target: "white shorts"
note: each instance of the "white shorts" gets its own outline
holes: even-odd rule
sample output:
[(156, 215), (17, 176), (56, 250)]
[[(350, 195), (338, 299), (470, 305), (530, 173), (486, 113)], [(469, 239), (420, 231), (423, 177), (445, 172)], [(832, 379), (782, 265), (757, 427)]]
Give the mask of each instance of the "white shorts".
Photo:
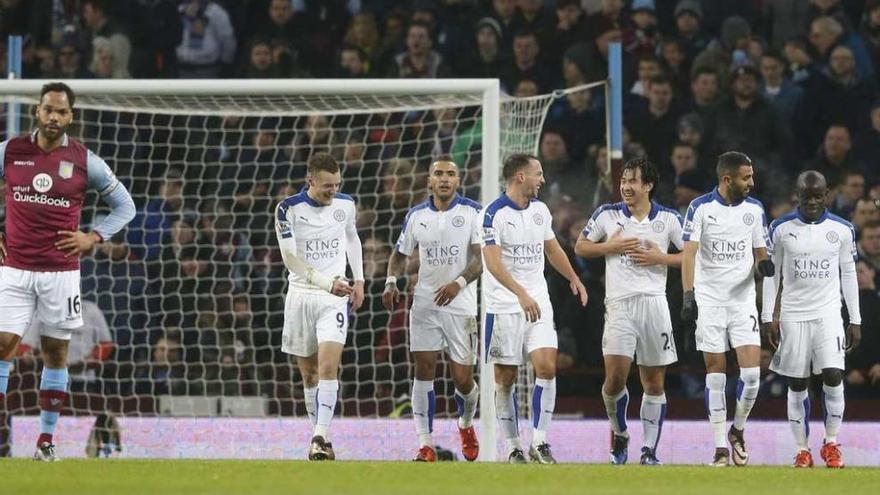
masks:
[(845, 334), (843, 320), (839, 313), (808, 321), (780, 321), (780, 344), (771, 361), (770, 370), (787, 377), (798, 378), (809, 378), (812, 372), (817, 374), (827, 368), (845, 369)]
[(438, 351), (446, 349), (451, 360), (462, 365), (476, 365), (476, 350), (478, 339), (476, 319), (474, 316), (454, 314), (432, 308), (413, 307), (410, 311), (410, 351), (416, 352), (425, 351)]
[(668, 303), (665, 296), (653, 295), (638, 295), (621, 300), (606, 303), (605, 326), (602, 341), (603, 355), (618, 355), (630, 357), (636, 356), (638, 366), (664, 366), (677, 362), (677, 357)]
[(487, 313), (485, 324), (485, 332), (486, 344), (484, 348), (486, 362), (505, 365), (521, 365), (526, 362), (530, 353), (538, 348), (558, 348), (558, 341), (554, 323), (552, 307), (541, 306), (541, 318), (536, 322), (528, 322), (524, 313), (505, 313), (501, 314)]
[(698, 306), (698, 318), (696, 324), (695, 340), (697, 350), (712, 353), (723, 353), (731, 349), (749, 345), (760, 346), (760, 333), (756, 306), (752, 304), (740, 306)]
[(289, 290), (286, 296), (283, 333), (282, 338), (282, 352), (302, 357), (308, 357), (317, 353), (319, 344), (326, 342), (336, 342), (344, 345), (346, 341), (349, 319), (349, 298), (338, 297), (328, 293), (324, 294), (303, 293)]
[(23, 336), (35, 316), (40, 322), (40, 335), (63, 340), (70, 340), (72, 331), (83, 326), (81, 297), (80, 292), (80, 272), (76, 270), (51, 272), (37, 272), (2, 266), (0, 270), (0, 332), (9, 332)]

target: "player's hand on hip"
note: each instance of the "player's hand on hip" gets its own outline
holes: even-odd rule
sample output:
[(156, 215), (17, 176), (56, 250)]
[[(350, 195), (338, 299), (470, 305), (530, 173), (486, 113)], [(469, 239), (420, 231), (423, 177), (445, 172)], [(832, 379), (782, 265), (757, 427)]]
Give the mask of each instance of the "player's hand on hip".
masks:
[(5, 235), (4, 233), (0, 233), (0, 265), (2, 265), (5, 261), (7, 254), (5, 242)]
[(623, 229), (621, 228), (616, 231), (606, 242), (609, 252), (613, 254), (619, 254), (624, 253), (638, 249), (640, 246), (639, 238), (627, 236), (623, 236)]
[(355, 281), (352, 288), (351, 295), (351, 307), (352, 311), (356, 311), (360, 309), (363, 304), (364, 300), (364, 281)]
[(776, 319), (774, 321), (762, 323), (761, 326), (761, 330), (765, 337), (772, 350), (777, 350), (780, 340), (780, 328), (779, 323)]
[(637, 249), (627, 252), (627, 256), (640, 266), (652, 266), (661, 264), (663, 257), (663, 253), (656, 244), (650, 242), (645, 246), (640, 244)]
[(846, 345), (845, 350), (847, 354), (851, 353), (853, 351), (859, 346), (861, 339), (861, 325), (855, 324), (849, 324), (846, 329)]
[(698, 308), (695, 299), (695, 294), (693, 290), (689, 290), (684, 293), (683, 304), (681, 312), (681, 318), (687, 322), (695, 322), (698, 318)]
[(334, 295), (340, 297), (351, 296), (353, 289), (348, 280), (342, 277), (338, 277), (334, 279), (332, 287), (330, 292)]
[(400, 292), (395, 282), (392, 284), (386, 284), (382, 297), (383, 306), (389, 311), (393, 311), (395, 306), (399, 303), (400, 296)]
[(461, 289), (460, 285), (457, 282), (453, 281), (438, 288), (434, 293), (434, 303), (439, 306), (447, 306), (457, 296)]
[(528, 322), (535, 322), (539, 320), (541, 316), (541, 312), (539, 304), (527, 294), (524, 294), (518, 297), (518, 301), (524, 312)]
[(588, 299), (588, 294), (586, 289), (580, 279), (576, 279), (570, 282), (570, 288), (573, 295), (577, 296), (583, 307), (587, 305)]
[(65, 252), (65, 258), (79, 255), (83, 253), (87, 253), (92, 250), (98, 241), (97, 234), (93, 232), (88, 233), (80, 231), (58, 231), (57, 233), (60, 239), (54, 243), (57, 249)]

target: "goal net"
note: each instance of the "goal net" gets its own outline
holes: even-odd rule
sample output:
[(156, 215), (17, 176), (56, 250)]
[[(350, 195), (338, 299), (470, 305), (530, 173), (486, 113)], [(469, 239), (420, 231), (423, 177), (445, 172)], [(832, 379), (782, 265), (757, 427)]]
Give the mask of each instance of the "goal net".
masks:
[[(406, 304), (391, 314), (382, 307), (381, 300), (388, 259), (408, 208), (426, 198), (428, 166), (437, 155), (450, 154), (462, 172), (462, 194), (486, 204), (499, 195), (500, 161), (511, 152), (537, 153), (542, 125), (550, 105), (565, 93), (523, 98), (500, 97), (495, 81), (321, 81), (173, 81), (78, 81), (71, 84), (77, 93), (75, 122), (69, 133), (108, 162), (133, 195), (139, 213), (128, 229), (82, 260), (82, 296), (86, 327), (74, 336), (70, 351), (71, 395), (67, 408), (71, 414), (305, 416), (301, 381), (292, 359), (280, 351), (286, 275), (274, 235), (273, 206), (304, 186), (307, 158), (317, 151), (329, 152), (343, 164), (343, 191), (355, 197), (358, 208), (357, 224), (364, 251), (366, 301), (353, 317), (342, 361), (338, 414), (356, 417), (382, 417), (406, 414), (412, 373), (408, 345)], [(8, 414), (36, 414), (40, 366), (38, 332), (29, 332), (15, 363), (5, 404)], [(4, 102), (21, 104), (21, 132), (35, 128), (31, 110), (40, 81), (4, 81), (0, 86)], [(436, 386), (438, 417), (455, 415), (453, 388), (444, 358)], [(87, 196), (81, 224), (87, 229), (108, 211), (95, 194)], [(410, 300), (416, 264), (408, 264), (405, 300)], [(482, 412), (494, 410), (494, 404), (483, 396)], [(520, 402), (527, 409), (528, 394)]]

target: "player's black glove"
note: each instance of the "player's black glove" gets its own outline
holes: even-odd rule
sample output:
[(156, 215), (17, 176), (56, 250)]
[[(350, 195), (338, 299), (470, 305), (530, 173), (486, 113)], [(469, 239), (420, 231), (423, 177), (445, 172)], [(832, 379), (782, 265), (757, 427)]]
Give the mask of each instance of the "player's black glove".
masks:
[(773, 263), (770, 259), (766, 259), (758, 262), (757, 270), (759, 274), (763, 277), (773, 277), (775, 273), (775, 267)]
[(697, 320), (698, 316), (698, 308), (695, 299), (695, 294), (693, 290), (689, 290), (684, 293), (683, 304), (681, 312), (681, 318), (687, 322), (693, 322)]

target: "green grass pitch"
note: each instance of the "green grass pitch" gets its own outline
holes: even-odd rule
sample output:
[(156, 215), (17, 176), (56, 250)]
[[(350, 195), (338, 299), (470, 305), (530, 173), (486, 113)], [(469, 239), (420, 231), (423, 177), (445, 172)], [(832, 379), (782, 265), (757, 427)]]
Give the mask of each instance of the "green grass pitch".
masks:
[(297, 461), (112, 460), (65, 460), (52, 464), (20, 459), (0, 459), (0, 492), (18, 495), (41, 494), (75, 495), (197, 494), (388, 494), (426, 495), (487, 494), (674, 494), (740, 493), (748, 495), (868, 493), (880, 484), (880, 469), (863, 468), (795, 470), (789, 467), (757, 467), (718, 469), (699, 466), (664, 466), (660, 467), (589, 465), (570, 464), (553, 466), (492, 464), (440, 463), (431, 465), (408, 462), (357, 462), (311, 463)]

